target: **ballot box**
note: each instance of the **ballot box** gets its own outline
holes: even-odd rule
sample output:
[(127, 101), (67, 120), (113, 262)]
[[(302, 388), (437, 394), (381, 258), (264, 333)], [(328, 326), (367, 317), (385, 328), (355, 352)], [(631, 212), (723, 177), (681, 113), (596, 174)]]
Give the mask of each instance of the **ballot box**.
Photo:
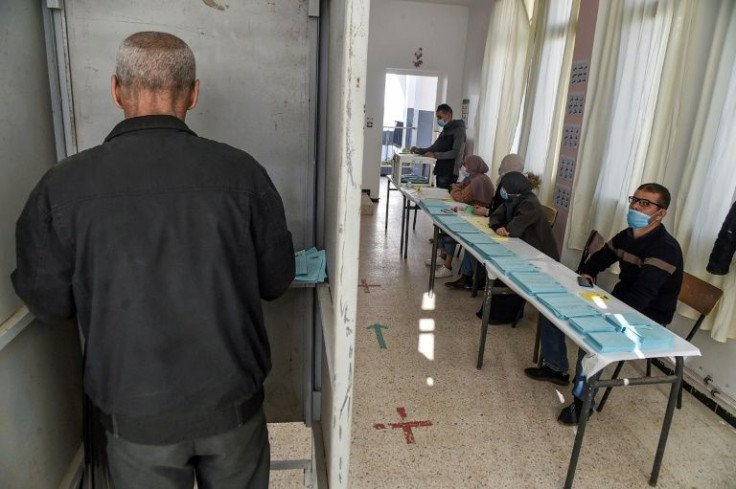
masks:
[(436, 159), (409, 153), (406, 154), (398, 153), (393, 156), (392, 165), (392, 175), (396, 184), (403, 183), (410, 183), (418, 185), (434, 185), (434, 179), (433, 170)]

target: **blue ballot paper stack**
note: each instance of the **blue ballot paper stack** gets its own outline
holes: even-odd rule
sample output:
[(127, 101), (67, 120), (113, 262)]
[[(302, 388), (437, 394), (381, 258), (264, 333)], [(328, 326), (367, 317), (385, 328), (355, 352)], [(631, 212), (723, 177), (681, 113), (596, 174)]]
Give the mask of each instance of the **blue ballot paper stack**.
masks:
[(568, 291), (550, 276), (541, 272), (510, 272), (509, 275), (514, 281), (516, 283), (528, 293), (534, 295), (545, 293), (565, 293)]
[[(537, 294), (538, 300), (554, 313), (558, 317), (564, 319), (589, 317), (600, 316), (599, 311), (577, 296), (569, 293), (555, 293), (551, 294)], [(611, 329), (597, 329), (597, 331), (618, 330), (614, 325)], [(575, 328), (582, 332), (588, 332), (579, 328)], [(606, 322), (604, 318), (600, 317), (600, 321)]]
[(314, 247), (307, 250), (301, 250), (295, 253), (296, 271), (294, 282), (299, 283), (321, 283), (325, 281), (326, 277), (326, 256), (324, 250), (318, 250)]

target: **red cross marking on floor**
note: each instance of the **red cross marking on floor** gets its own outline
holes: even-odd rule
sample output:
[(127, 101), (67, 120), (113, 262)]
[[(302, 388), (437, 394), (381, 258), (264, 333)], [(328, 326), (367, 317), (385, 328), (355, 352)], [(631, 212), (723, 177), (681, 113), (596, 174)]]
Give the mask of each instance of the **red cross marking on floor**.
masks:
[[(407, 444), (413, 444), (415, 441), (412, 428), (432, 426), (432, 422), (428, 420), (418, 421), (403, 421), (408, 417), (404, 407), (396, 407), (397, 412), (401, 418), (403, 422), (389, 423), (388, 422), (388, 427), (395, 429), (402, 429), (404, 433)], [(377, 423), (373, 425), (375, 429), (386, 429), (387, 425), (382, 423)]]
[(370, 287), (381, 287), (381, 285), (377, 284), (368, 284), (367, 280), (363, 279), (362, 279), (359, 285), (359, 286), (364, 288), (365, 293), (370, 293)]

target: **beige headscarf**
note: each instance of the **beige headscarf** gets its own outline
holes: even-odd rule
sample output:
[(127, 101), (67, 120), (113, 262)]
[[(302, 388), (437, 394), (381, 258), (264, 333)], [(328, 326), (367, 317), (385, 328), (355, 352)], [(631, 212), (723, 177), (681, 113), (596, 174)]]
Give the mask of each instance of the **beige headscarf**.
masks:
[(496, 183), (496, 187), (500, 186), (501, 180), (503, 176), (507, 173), (512, 172), (524, 172), (524, 163), (518, 154), (511, 153), (505, 156), (502, 160), (499, 169), (499, 177)]

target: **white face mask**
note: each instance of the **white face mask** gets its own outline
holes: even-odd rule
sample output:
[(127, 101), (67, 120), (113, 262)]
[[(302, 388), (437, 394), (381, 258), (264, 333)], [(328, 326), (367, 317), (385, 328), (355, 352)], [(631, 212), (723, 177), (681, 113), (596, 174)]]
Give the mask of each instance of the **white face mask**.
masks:
[(470, 173), (463, 167), (462, 166), (459, 170), (459, 175), (458, 182), (460, 182), (470, 177)]

